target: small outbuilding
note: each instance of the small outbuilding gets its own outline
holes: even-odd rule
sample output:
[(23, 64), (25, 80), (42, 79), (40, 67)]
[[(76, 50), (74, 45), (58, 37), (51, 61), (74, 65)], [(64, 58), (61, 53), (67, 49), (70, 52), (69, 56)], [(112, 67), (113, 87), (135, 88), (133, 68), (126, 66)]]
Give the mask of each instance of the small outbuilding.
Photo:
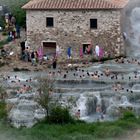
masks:
[(113, 57), (123, 55), (125, 52), (123, 37), (121, 30), (121, 12), (124, 7), (127, 4), (128, 0), (31, 0), (26, 4), (22, 8), (26, 10), (27, 39), (28, 45), (34, 50), (38, 49), (41, 45), (43, 47), (43, 51), (44, 55), (52, 55), (56, 54), (59, 60), (64, 60), (68, 58), (69, 52), (73, 59), (87, 58), (89, 59), (95, 55), (94, 51), (97, 44), (103, 51), (105, 57), (109, 56)]

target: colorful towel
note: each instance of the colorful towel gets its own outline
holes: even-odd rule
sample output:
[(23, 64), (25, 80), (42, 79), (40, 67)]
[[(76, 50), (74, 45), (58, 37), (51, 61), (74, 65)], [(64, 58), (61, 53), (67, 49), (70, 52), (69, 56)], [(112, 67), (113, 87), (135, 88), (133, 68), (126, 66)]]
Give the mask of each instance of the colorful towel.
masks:
[(41, 47), (43, 46), (39, 47), (37, 52), (38, 54), (38, 58), (41, 59), (43, 58), (43, 47)]

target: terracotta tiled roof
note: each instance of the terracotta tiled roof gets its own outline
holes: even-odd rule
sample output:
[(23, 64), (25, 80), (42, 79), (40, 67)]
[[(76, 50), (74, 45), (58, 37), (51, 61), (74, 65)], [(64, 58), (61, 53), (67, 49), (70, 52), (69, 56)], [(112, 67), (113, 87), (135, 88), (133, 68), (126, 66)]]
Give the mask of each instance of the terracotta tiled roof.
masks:
[(123, 5), (120, 5), (125, 3), (123, 2), (127, 0), (32, 0), (26, 4), (21, 8), (26, 9), (43, 9), (41, 10), (46, 9), (46, 10), (53, 9), (51, 10), (56, 9), (120, 9), (124, 7)]
[(116, 5), (117, 5), (122, 8), (126, 6), (130, 0), (107, 0), (110, 2)]

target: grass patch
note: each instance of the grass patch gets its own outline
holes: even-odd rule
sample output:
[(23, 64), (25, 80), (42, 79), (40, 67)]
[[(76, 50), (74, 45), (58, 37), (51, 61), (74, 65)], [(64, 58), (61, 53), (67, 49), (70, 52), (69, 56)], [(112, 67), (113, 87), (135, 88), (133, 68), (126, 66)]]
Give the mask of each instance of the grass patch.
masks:
[[(125, 125), (129, 122), (122, 120), (114, 122), (113, 122), (98, 123), (94, 123), (90, 124), (84, 123), (68, 124), (64, 125), (53, 125), (55, 124), (49, 125), (50, 124), (41, 123), (37, 125), (30, 129), (23, 128), (19, 129), (11, 128), (10, 126), (5, 126), (4, 129), (1, 129), (1, 127), (3, 127), (2, 123), (0, 126), (0, 134), (11, 135), (11, 137), (15, 140), (19, 140), (17, 139), (23, 140), (27, 139), (32, 140), (73, 140), (100, 140), (98, 139), (105, 140), (109, 140), (109, 138), (113, 140), (114, 140), (115, 137), (119, 137), (121, 136), (131, 128), (129, 127), (135, 125), (137, 122), (137, 120), (128, 124), (131, 126)], [(140, 126), (136, 125), (136, 128), (140, 128), (138, 127)], [(6, 139), (9, 140), (11, 139)]]
[[(22, 128), (18, 129), (10, 127), (9, 125), (0, 123), (0, 134), (2, 138), (6, 138), (6, 140), (53, 140), (119, 140), (121, 136), (124, 136), (127, 132), (131, 130), (132, 131), (140, 128), (140, 118), (136, 118), (129, 114), (129, 115), (131, 119), (127, 120), (129, 119), (123, 120), (125, 119), (119, 119), (118, 121), (112, 122), (105, 122), (99, 123), (101, 122), (93, 123), (88, 123), (76, 121), (75, 123), (71, 124), (49, 124), (45, 121), (40, 123), (36, 125), (32, 128), (28, 129), (26, 128)], [(117, 138), (119, 139), (114, 139)]]

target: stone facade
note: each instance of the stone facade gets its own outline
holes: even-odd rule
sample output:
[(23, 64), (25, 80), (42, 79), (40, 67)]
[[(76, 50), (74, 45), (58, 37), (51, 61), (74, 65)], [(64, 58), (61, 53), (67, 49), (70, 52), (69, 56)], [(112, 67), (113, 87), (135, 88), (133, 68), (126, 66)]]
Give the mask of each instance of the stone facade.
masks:
[[(51, 42), (55, 41), (57, 45), (61, 48), (61, 53), (59, 57), (59, 60), (63, 60), (67, 58), (67, 48), (71, 46), (72, 48), (72, 58), (74, 59), (78, 59), (80, 55), (80, 47), (85, 43), (91, 43), (94, 51), (95, 44), (99, 44), (104, 50), (106, 55), (109, 54), (114, 57), (114, 56), (118, 56), (124, 54), (125, 50), (123, 42), (123, 38), (121, 32), (120, 21), (121, 11), (119, 10), (72, 10), (27, 10), (27, 41), (33, 50), (35, 50), (40, 46), (42, 41), (46, 41)], [(46, 27), (46, 17), (53, 17), (54, 19), (54, 27)], [(96, 29), (90, 29), (90, 19), (97, 19), (98, 23), (98, 28)], [(83, 56), (87, 58), (87, 55)]]

